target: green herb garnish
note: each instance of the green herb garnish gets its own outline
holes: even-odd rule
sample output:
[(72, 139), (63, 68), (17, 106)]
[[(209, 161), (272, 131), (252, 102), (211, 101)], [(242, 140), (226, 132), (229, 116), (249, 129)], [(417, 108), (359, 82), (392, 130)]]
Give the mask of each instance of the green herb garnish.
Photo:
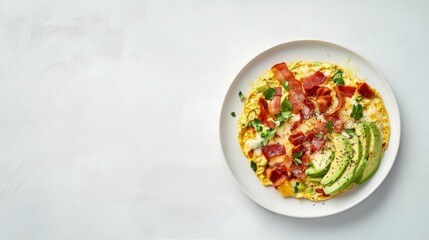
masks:
[(358, 102), (359, 102), (364, 98), (362, 96), (358, 96), (358, 98), (357, 96), (355, 100)]
[(236, 113), (235, 112), (231, 112), (231, 116), (234, 117), (236, 117)]
[(290, 89), (289, 88), (288, 82), (285, 80), (283, 80), (282, 83), (283, 88), (286, 90)]
[(267, 89), (266, 89), (263, 93), (266, 100), (270, 100), (274, 97), (276, 93), (276, 89), (274, 88), (269, 88)]
[(333, 132), (333, 122), (332, 121), (328, 121), (326, 125), (325, 124), (325, 128), (329, 131), (327, 132), (331, 133)]
[(250, 166), (253, 170), (255, 173), (257, 169), (257, 166), (255, 162), (251, 161), (250, 162)]
[(343, 78), (343, 71), (339, 69), (338, 69), (336, 73), (334, 74), (333, 79), (334, 83), (343, 85), (345, 84)]
[(286, 99), (282, 102), (281, 106), (282, 108), (282, 112), (290, 112), (292, 108), (292, 105), (290, 101)]
[(332, 141), (330, 137), (328, 136), (326, 136), (326, 140), (330, 142)]
[(293, 187), (293, 192), (296, 193), (298, 192), (299, 181), (298, 183), (297, 181)]
[(293, 156), (295, 158), (300, 158), (302, 156), (303, 152), (301, 151), (293, 153), (292, 157)]
[(351, 137), (353, 137), (355, 133), (355, 129), (345, 129), (345, 132)]
[(355, 120), (359, 120), (363, 115), (363, 106), (360, 104), (356, 104), (358, 105), (353, 105), (352, 111), (350, 115), (350, 117), (354, 118)]
[(243, 101), (245, 98), (242, 92), (240, 90), (238, 94), (238, 95), (240, 99), (240, 101)]
[(321, 132), (320, 132), (314, 136), (318, 137), (316, 138), (322, 138), (323, 137), (323, 133)]

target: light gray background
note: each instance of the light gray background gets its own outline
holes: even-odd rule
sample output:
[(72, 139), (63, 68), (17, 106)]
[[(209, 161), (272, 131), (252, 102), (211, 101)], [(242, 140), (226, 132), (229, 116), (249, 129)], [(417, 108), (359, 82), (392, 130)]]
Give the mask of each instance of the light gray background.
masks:
[[(155, 239), (160, 238), (261, 239), (268, 238), (276, 239), (428, 239), (429, 193), (427, 174), (429, 170), (428, 119), (429, 1), (423, 1), (194, 1), (11, 1), (2, 0), (0, 4), (0, 239)], [(240, 69), (253, 57), (271, 46), (291, 39), (314, 38), (333, 42), (355, 50), (377, 66), (390, 82), (400, 107), (402, 124), (401, 147), (393, 169), (379, 189), (361, 204), (341, 214), (319, 219), (297, 219), (276, 215), (258, 206), (243, 193), (235, 182), (224, 161), (219, 142), (218, 123), (222, 101), (229, 85)]]

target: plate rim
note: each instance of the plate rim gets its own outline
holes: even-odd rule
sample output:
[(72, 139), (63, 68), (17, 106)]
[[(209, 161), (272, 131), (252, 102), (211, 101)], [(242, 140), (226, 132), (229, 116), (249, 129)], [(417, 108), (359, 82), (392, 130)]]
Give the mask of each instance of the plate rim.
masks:
[[(398, 155), (401, 139), (401, 122), (399, 106), (395, 95), (389, 83), (382, 72), (366, 57), (349, 48), (336, 43), (320, 39), (302, 38), (304, 39), (295, 39), (277, 44), (262, 51), (248, 60), (241, 68), (230, 83), (228, 88), (224, 95), (219, 118), (219, 140), (221, 147), (224, 161), (228, 167), (230, 173), (236, 183), (247, 196), (264, 209), (277, 214), (290, 217), (301, 218), (315, 218), (331, 216), (345, 211), (350, 209), (366, 200), (371, 195), (381, 186), (391, 171)], [(368, 191), (357, 201), (341, 209), (324, 214), (315, 214), (311, 216), (306, 215), (288, 214), (278, 212), (273, 209), (267, 207), (258, 200), (252, 197), (252, 196), (239, 181), (238, 177), (234, 173), (232, 167), (226, 157), (222, 139), (222, 131), (224, 119), (225, 118), (224, 113), (227, 102), (227, 97), (240, 75), (253, 63), (259, 58), (278, 48), (284, 47), (298, 43), (306, 43), (321, 44), (328, 45), (332, 47), (340, 48), (353, 54), (359, 57), (363, 60), (367, 62), (370, 67), (381, 77), (380, 79), (387, 87), (386, 91), (392, 96), (393, 103), (392, 105), (393, 113), (389, 112), (389, 121), (391, 122), (394, 117), (397, 122), (398, 127), (397, 129), (398, 137), (396, 146), (391, 146), (390, 142), (391, 140), (392, 130), (390, 131), (389, 142), (389, 147), (394, 147), (392, 154), (393, 154), (393, 159), (390, 165), (386, 166), (387, 171), (385, 176), (383, 176), (379, 184), (374, 188)]]

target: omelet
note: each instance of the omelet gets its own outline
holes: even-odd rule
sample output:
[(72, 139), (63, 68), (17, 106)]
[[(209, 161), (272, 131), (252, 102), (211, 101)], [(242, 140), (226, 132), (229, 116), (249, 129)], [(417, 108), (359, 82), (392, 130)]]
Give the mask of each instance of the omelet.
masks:
[(276, 64), (252, 84), (250, 92), (244, 96), (240, 91), (240, 97), (245, 98), (244, 109), (238, 119), (238, 141), (242, 150), (255, 174), (264, 186), (276, 188), (283, 197), (305, 198), (315, 202), (329, 199), (359, 184), (365, 183), (377, 170), (384, 152), (388, 146), (390, 131), (388, 114), (379, 92), (362, 78), (358, 78), (353, 71), (334, 63), (327, 62), (297, 61), (288, 64), (284, 62)]

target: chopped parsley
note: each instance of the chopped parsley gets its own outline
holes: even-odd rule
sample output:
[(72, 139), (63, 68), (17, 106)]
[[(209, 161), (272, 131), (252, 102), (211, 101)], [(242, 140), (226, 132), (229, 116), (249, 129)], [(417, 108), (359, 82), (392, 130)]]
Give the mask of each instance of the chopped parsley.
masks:
[(292, 109), (292, 105), (290, 101), (286, 99), (282, 102), (281, 106), (282, 108), (282, 112), (290, 112)]
[(299, 181), (298, 183), (297, 181), (293, 187), (293, 192), (296, 193), (298, 192)]
[(299, 158), (302, 156), (303, 152), (301, 151), (293, 153), (293, 155), (292, 155), (294, 159), (293, 158), (294, 163), (298, 166), (300, 164), (302, 164), (302, 162)]
[(353, 105), (352, 111), (350, 115), (350, 117), (354, 118), (356, 120), (360, 120), (358, 119), (362, 118), (363, 114), (363, 106), (360, 104), (356, 104), (358, 105)]
[(335, 74), (334, 73), (333, 79), (334, 83), (344, 85), (345, 83), (343, 79), (343, 71), (340, 69), (339, 68)]
[(290, 89), (289, 88), (288, 82), (285, 80), (283, 80), (282, 83), (283, 88), (286, 90)]
[(255, 162), (251, 161), (250, 162), (250, 166), (253, 170), (255, 173), (257, 169), (257, 166)]
[(294, 158), (294, 162), (297, 166), (303, 163), (302, 162), (299, 158), (298, 158)]
[(263, 93), (266, 100), (270, 100), (274, 97), (276, 93), (276, 89), (274, 88), (269, 88), (267, 89), (266, 89)]
[(320, 132), (314, 136), (318, 137), (316, 138), (322, 138), (323, 137), (323, 133), (321, 132)]
[(242, 92), (240, 90), (238, 94), (238, 95), (240, 99), (240, 101), (243, 101), (245, 98)]
[(326, 136), (326, 140), (330, 142), (332, 141), (330, 137), (328, 136)]
[(345, 132), (351, 137), (353, 137), (355, 133), (355, 129), (345, 129)]
[(231, 116), (234, 117), (236, 117), (236, 113), (235, 112), (231, 112)]
[(362, 96), (358, 96), (358, 98), (357, 96), (355, 100), (358, 102), (359, 102), (364, 98)]
[(329, 131), (327, 132), (331, 133), (333, 132), (333, 122), (332, 121), (328, 121), (326, 125), (325, 124), (325, 128)]

